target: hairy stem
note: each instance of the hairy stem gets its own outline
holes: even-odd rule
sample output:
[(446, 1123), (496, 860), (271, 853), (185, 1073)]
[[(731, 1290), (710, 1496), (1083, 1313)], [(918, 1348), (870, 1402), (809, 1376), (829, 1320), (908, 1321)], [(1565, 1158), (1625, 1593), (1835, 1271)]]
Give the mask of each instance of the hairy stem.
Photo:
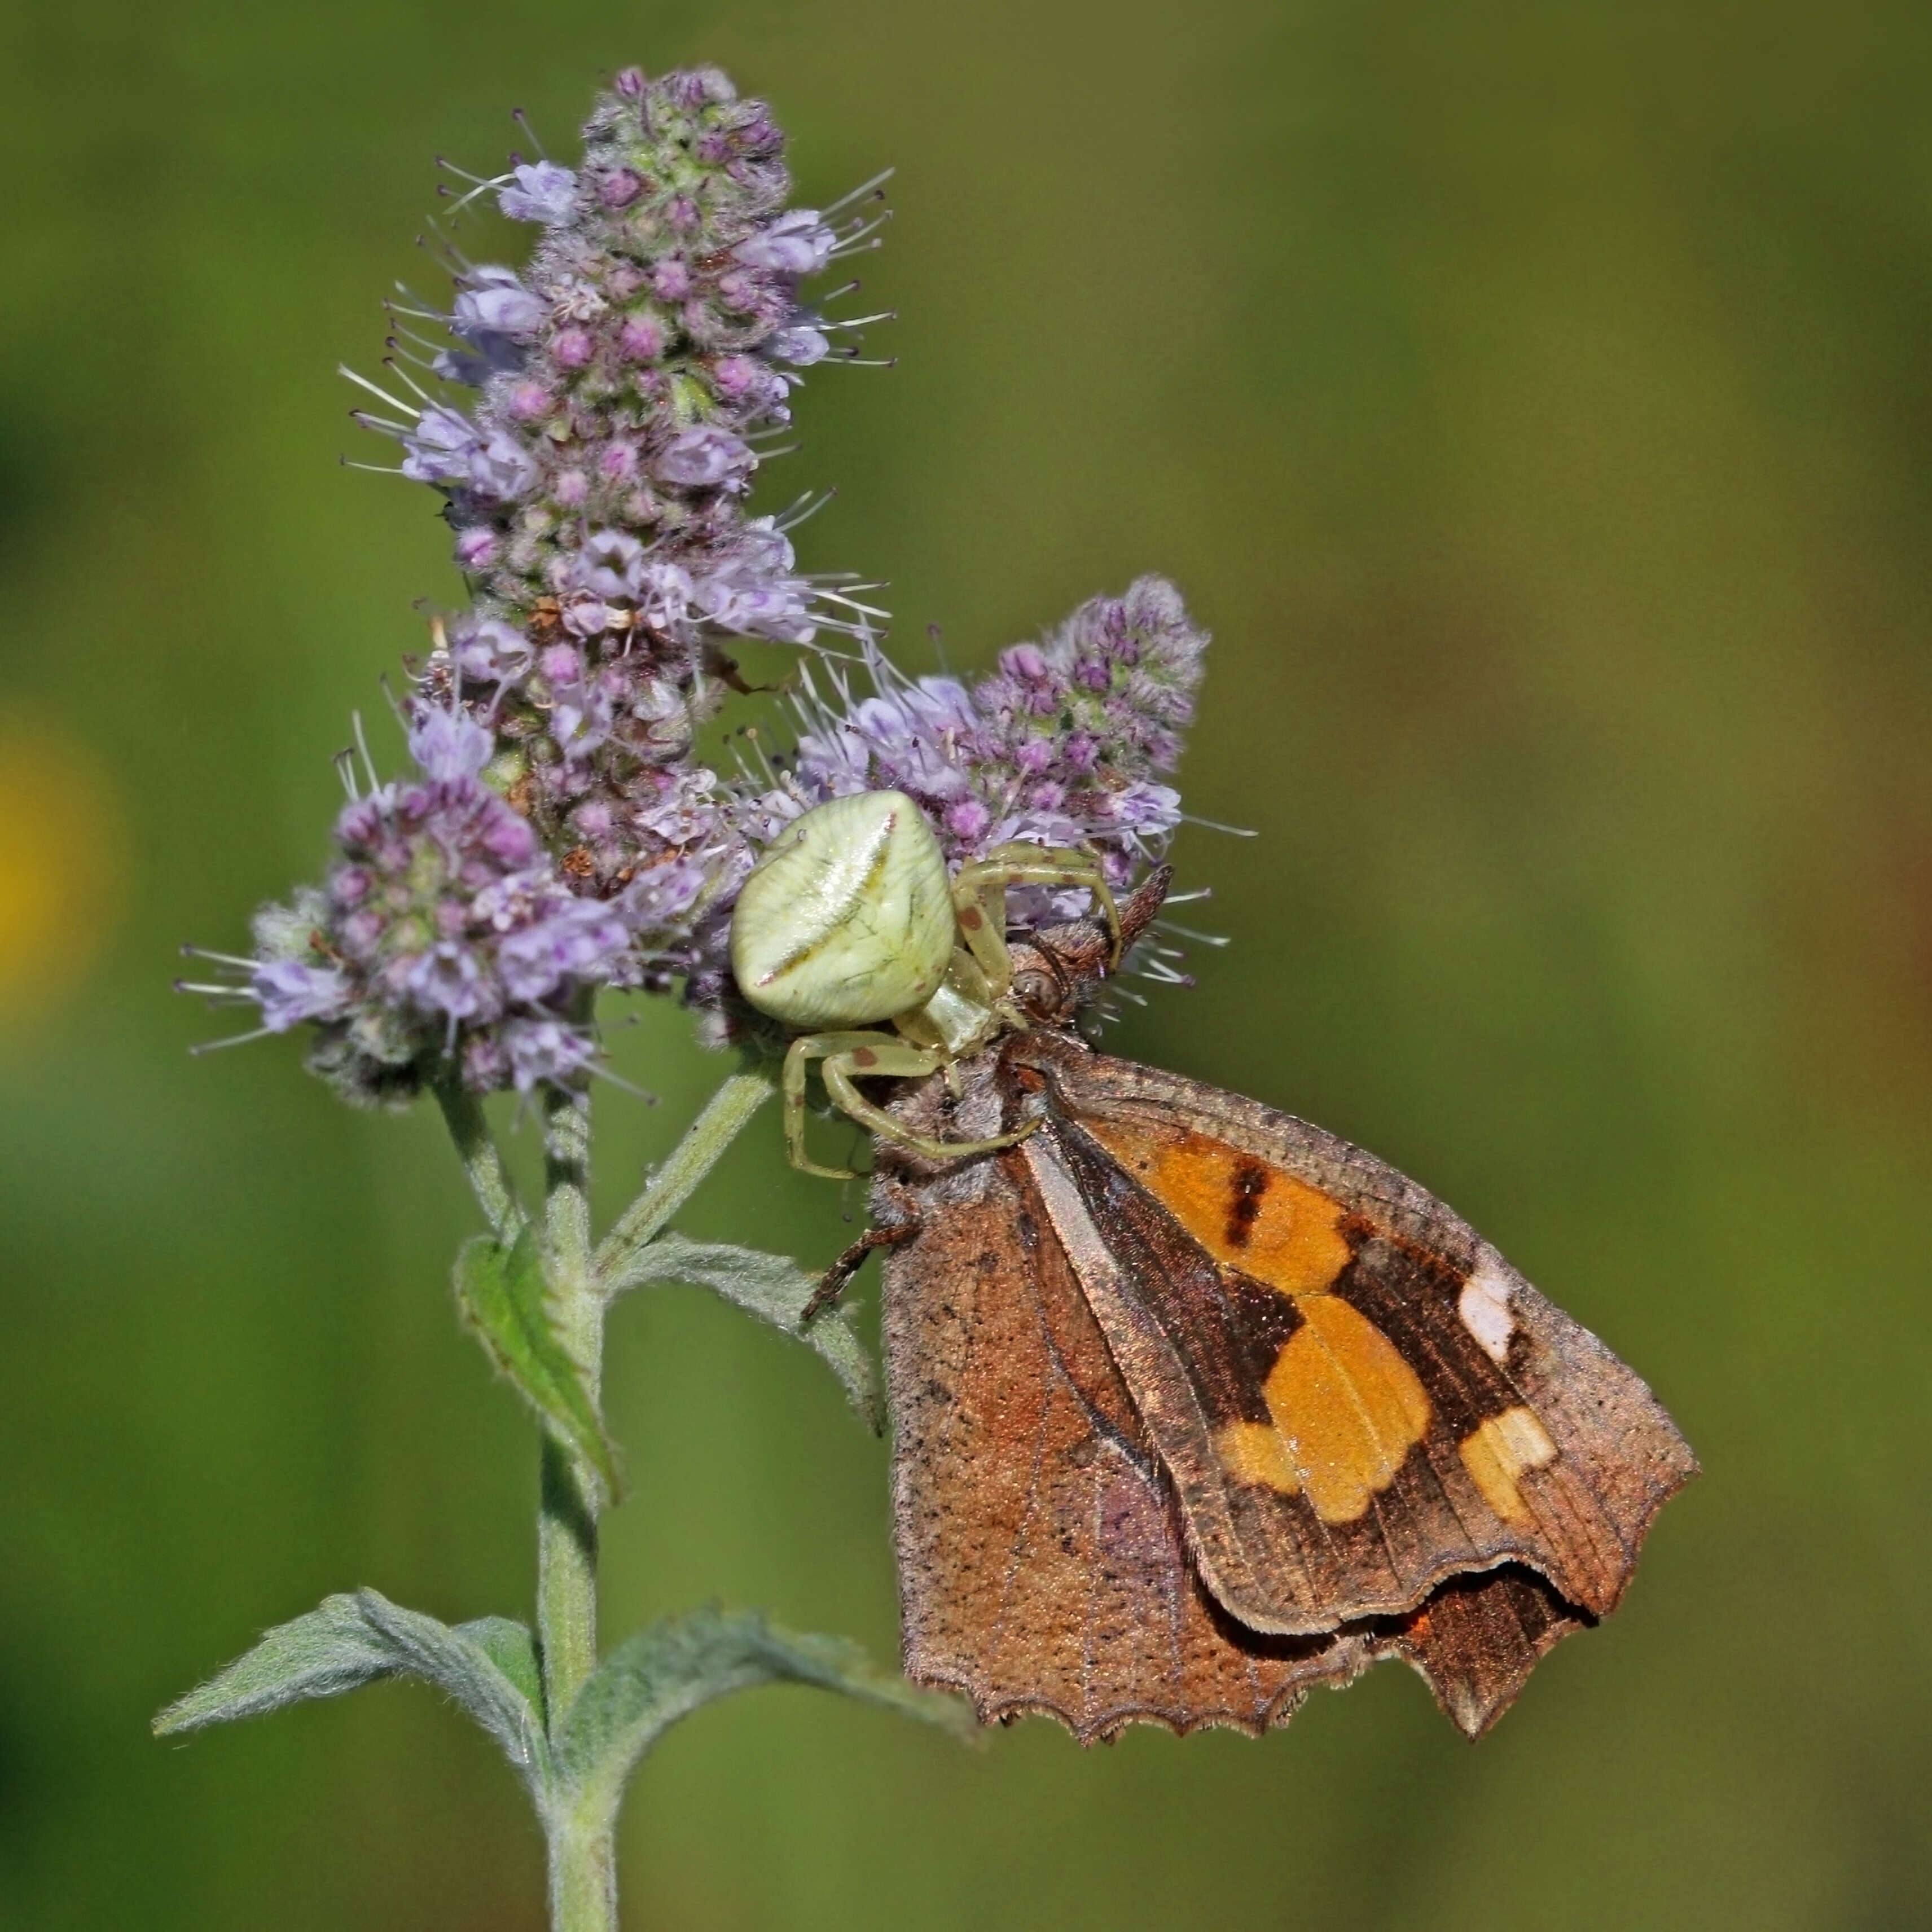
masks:
[[(537, 1618), (547, 1715), (552, 1734), (597, 1662), (598, 1478), (572, 1448), (547, 1432), (542, 1449)], [(552, 1090), (544, 1102), (545, 1173), (544, 1235), (554, 1316), (560, 1340), (584, 1369), (588, 1392), (597, 1400), (601, 1379), (603, 1309), (592, 1268), (589, 1191), (590, 1114), (587, 1101)], [(610, 1828), (590, 1828), (566, 1814), (548, 1820), (553, 1932), (616, 1932), (614, 1850)]]
[[(542, 1099), (544, 1186), (542, 1232), (550, 1316), (559, 1339), (581, 1367), (592, 1402), (600, 1400), (604, 1318), (610, 1282), (663, 1229), (775, 1088), (762, 1073), (744, 1072), (728, 1078), (601, 1246), (593, 1249), (590, 1200), (590, 1114), (587, 1100), (553, 1088)], [(538, 1550), (537, 1630), (542, 1662), (545, 1720), (554, 1744), (572, 1702), (597, 1666), (598, 1516), (604, 1499), (597, 1476), (568, 1443), (546, 1430), (542, 1441)], [(553, 1932), (617, 1932), (614, 1822), (605, 1809), (562, 1794), (544, 1809)], [(526, 1225), (478, 1099), (454, 1082), (436, 1089), (438, 1101), (472, 1190), (500, 1243), (511, 1244)]]
[(744, 1072), (728, 1077), (644, 1190), (615, 1223), (596, 1255), (596, 1268), (600, 1278), (614, 1277), (627, 1257), (656, 1238), (699, 1184), (758, 1108), (776, 1090), (772, 1082), (762, 1072)]
[(508, 1244), (521, 1227), (524, 1219), (480, 1100), (456, 1080), (438, 1084), (435, 1094), (471, 1188), (498, 1241)]

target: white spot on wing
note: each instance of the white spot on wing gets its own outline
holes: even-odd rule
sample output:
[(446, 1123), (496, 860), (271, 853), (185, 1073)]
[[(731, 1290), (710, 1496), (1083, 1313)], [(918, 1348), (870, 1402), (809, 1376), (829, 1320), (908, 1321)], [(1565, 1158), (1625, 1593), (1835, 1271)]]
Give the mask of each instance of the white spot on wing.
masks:
[(1462, 1291), (1458, 1302), (1458, 1315), (1466, 1328), (1492, 1360), (1501, 1365), (1506, 1360), (1514, 1324), (1510, 1306), (1508, 1282), (1494, 1252), (1486, 1250)]

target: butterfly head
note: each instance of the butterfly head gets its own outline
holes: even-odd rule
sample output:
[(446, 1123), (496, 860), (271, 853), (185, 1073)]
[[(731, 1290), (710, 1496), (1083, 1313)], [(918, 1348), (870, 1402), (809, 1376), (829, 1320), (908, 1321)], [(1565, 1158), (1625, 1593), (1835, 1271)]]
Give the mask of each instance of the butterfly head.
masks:
[(1009, 1002), (1031, 1025), (1054, 1028), (1071, 1027), (1090, 1000), (1156, 919), (1171, 885), (1173, 868), (1163, 863), (1118, 908), (1119, 942), (1118, 950), (1106, 921), (1097, 914), (1038, 932), (1010, 943), (1012, 977)]

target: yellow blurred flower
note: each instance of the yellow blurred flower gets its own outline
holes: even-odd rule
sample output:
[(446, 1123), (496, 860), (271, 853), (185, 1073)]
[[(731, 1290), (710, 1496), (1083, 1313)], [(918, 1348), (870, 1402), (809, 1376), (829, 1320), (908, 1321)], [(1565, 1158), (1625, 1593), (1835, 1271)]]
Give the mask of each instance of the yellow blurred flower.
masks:
[(125, 874), (124, 820), (110, 782), (96, 757), (74, 735), (57, 726), (14, 724), (0, 730), (0, 1026), (44, 1017), (79, 991), (122, 905)]

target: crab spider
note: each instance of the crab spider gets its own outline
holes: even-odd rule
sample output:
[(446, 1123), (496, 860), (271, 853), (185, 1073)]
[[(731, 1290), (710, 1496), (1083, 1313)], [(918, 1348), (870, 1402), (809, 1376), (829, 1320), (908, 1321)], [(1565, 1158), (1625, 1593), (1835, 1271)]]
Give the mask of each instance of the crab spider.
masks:
[(1024, 1030), (1032, 1022), (1012, 998), (1012, 971), (1005, 935), (1006, 889), (1022, 884), (1085, 888), (1104, 915), (1118, 962), (1122, 933), (1114, 899), (1092, 854), (1020, 843), (999, 846), (950, 878), (936, 836), (915, 801), (890, 790), (836, 797), (801, 814), (746, 878), (736, 904), (730, 938), (733, 971), (742, 994), (755, 1009), (800, 1030), (786, 1054), (782, 1078), (788, 1157), (803, 1172), (842, 1180), (854, 1175), (812, 1162), (804, 1145), (808, 1068), (816, 1060), (832, 1102), (864, 1126), (931, 1160), (946, 1160), (1012, 1145), (1031, 1128), (979, 1142), (943, 1142), (911, 1133), (858, 1090), (860, 1078), (922, 1077), (951, 1067), (1009, 1030)]

